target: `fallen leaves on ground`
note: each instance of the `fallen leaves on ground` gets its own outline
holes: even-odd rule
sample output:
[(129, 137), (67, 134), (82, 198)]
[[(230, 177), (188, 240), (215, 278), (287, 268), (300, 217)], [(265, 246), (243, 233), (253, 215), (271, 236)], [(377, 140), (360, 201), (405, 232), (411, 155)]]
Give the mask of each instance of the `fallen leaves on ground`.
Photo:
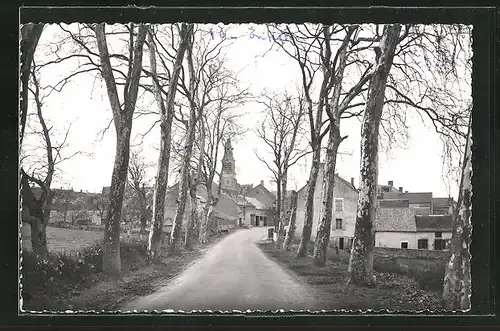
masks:
[(343, 261), (327, 262), (326, 267), (315, 267), (311, 257), (296, 259), (296, 250), (286, 251), (275, 249), (273, 244), (263, 243), (259, 247), (269, 256), (298, 276), (299, 280), (309, 284), (321, 305), (320, 309), (331, 310), (339, 310), (343, 309), (351, 311), (364, 310), (387, 311), (420, 311), (427, 310), (434, 311), (443, 309), (440, 293), (421, 289), (415, 279), (403, 275), (385, 272), (374, 272), (377, 280), (377, 287), (371, 288), (346, 284), (346, 278), (348, 264)]

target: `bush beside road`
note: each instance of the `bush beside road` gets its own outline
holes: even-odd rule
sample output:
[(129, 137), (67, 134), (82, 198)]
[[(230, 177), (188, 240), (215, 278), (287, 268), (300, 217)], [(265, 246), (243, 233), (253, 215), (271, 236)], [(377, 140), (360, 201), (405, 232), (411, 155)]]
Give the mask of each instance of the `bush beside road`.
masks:
[(122, 235), (121, 247), (122, 277), (118, 282), (103, 275), (102, 270), (102, 232), (47, 227), (47, 235), (50, 255), (48, 261), (43, 262), (37, 261), (32, 253), (28, 249), (22, 252), (21, 272), (22, 278), (22, 309), (28, 311), (63, 311), (68, 310), (77, 311), (100, 310), (109, 311), (118, 310), (121, 305), (135, 297), (149, 294), (154, 292), (162, 281), (173, 277), (182, 271), (188, 265), (202, 255), (207, 248), (217, 242), (226, 235), (213, 236), (208, 244), (196, 246), (193, 250), (187, 251), (183, 249), (179, 255), (163, 258), (160, 264), (148, 265), (146, 251), (147, 239), (137, 234), (130, 236)]

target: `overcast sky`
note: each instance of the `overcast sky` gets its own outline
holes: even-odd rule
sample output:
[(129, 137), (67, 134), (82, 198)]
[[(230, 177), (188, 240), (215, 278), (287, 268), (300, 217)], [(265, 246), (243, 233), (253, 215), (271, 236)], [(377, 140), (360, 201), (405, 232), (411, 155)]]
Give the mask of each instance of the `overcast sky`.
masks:
[[(44, 101), (44, 112), (57, 134), (61, 134), (69, 124), (73, 123), (69, 138), (70, 147), (64, 152), (70, 154), (74, 151), (81, 151), (88, 154), (77, 156), (61, 164), (58, 170), (59, 176), (52, 187), (72, 187), (76, 190), (100, 192), (103, 186), (110, 186), (115, 149), (115, 133), (112, 125), (102, 139), (97, 139), (97, 134), (107, 126), (111, 118), (111, 111), (105, 88), (100, 78), (94, 79), (90, 74), (76, 78), (59, 93), (53, 93)], [(458, 188), (454, 186), (450, 192), (442, 175), (442, 144), (430, 123), (425, 123), (416, 115), (408, 114), (409, 139), (400, 146), (394, 146), (389, 153), (382, 151), (379, 160), (380, 170), (378, 183), (385, 184), (392, 179), (396, 187), (400, 186), (411, 192), (432, 192), (435, 197), (456, 196)], [(300, 76), (297, 64), (281, 51), (266, 52), (271, 45), (270, 41), (254, 37), (262, 31), (256, 26), (254, 34), (247, 24), (231, 29), (237, 37), (226, 50), (227, 67), (237, 73), (243, 87), (249, 87), (254, 94), (264, 91), (294, 90)], [(263, 179), (267, 187), (274, 190), (274, 186), (270, 183), (271, 175), (265, 166), (255, 157), (254, 150), (259, 150), (259, 154), (265, 155), (264, 146), (252, 131), (262, 118), (262, 105), (249, 101), (241, 109), (246, 115), (241, 123), (250, 129), (247, 134), (233, 143), (238, 183), (243, 184), (258, 184)], [(352, 177), (357, 185), (359, 180), (360, 138), (360, 119), (342, 120), (341, 127), (342, 135), (349, 135), (340, 147), (342, 154), (337, 162), (337, 173), (348, 181)], [(159, 141), (159, 131), (156, 127), (145, 138), (139, 149), (145, 156), (155, 166)], [(55, 25), (45, 27), (35, 57), (37, 62), (43, 62), (50, 44), (55, 40), (59, 28)], [(309, 175), (310, 160), (305, 159), (291, 171), (290, 189), (300, 189), (305, 183)], [(72, 70), (70, 65), (58, 64), (43, 72), (41, 77), (42, 85), (55, 81)], [(145, 132), (157, 118), (153, 115), (139, 118), (133, 126), (134, 145), (141, 141), (137, 134)], [(150, 107), (151, 100), (146, 97), (138, 102), (139, 107)], [(33, 143), (33, 137), (29, 137), (26, 142)], [(156, 171), (152, 166), (151, 178)], [(215, 34), (214, 38), (221, 37)]]

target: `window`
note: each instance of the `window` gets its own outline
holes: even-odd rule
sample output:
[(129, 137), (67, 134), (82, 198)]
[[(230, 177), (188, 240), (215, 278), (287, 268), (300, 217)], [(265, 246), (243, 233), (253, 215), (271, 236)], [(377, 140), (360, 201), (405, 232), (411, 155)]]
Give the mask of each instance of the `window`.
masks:
[(446, 247), (446, 240), (442, 239), (435, 239), (434, 244), (434, 249), (437, 250), (444, 250)]
[(340, 230), (344, 229), (342, 227), (342, 219), (340, 218), (336, 218), (335, 221), (335, 230)]
[(342, 220), (341, 218), (337, 218), (336, 220), (336, 224), (335, 229), (337, 230), (341, 230), (342, 228)]
[(435, 237), (438, 238), (442, 238), (442, 232), (435, 232)]
[(401, 248), (404, 249), (408, 249), (408, 242), (404, 241), (406, 242), (401, 242)]
[(418, 249), (428, 249), (428, 239), (418, 239)]
[(343, 198), (335, 198), (335, 211), (343, 211)]

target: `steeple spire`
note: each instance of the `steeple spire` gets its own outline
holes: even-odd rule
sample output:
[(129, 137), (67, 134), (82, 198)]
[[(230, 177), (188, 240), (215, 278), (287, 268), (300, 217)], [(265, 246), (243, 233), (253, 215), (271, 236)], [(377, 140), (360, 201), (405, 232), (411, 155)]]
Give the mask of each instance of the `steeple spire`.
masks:
[(235, 162), (233, 154), (233, 150), (230, 139), (227, 139), (226, 141), (224, 155), (222, 161), (223, 165), (223, 169), (222, 169), (225, 174), (235, 174)]

